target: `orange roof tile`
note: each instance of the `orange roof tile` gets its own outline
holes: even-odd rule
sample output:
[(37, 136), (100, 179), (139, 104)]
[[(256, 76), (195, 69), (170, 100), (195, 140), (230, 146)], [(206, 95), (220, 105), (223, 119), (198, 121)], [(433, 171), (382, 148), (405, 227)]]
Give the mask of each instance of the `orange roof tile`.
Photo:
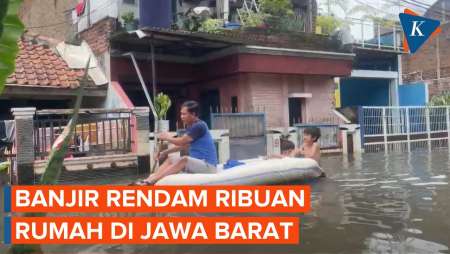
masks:
[(83, 70), (69, 68), (66, 62), (51, 49), (47, 46), (34, 43), (31, 41), (20, 40), (19, 45), (20, 50), (16, 60), (16, 68), (14, 73), (8, 77), (6, 84), (13, 85), (48, 86), (63, 88), (76, 88), (80, 85), (79, 80), (84, 74)]

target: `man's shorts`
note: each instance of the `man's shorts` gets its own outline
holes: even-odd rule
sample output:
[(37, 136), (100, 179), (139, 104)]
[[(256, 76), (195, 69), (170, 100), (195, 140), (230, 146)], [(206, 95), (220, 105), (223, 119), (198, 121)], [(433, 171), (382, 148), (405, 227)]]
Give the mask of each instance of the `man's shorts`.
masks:
[[(217, 173), (217, 168), (203, 160), (201, 160), (194, 158), (188, 156), (187, 158), (188, 160), (184, 170), (183, 171), (184, 173), (197, 174), (202, 174)], [(178, 162), (183, 158), (181, 157), (169, 157), (171, 161), (172, 165)]]

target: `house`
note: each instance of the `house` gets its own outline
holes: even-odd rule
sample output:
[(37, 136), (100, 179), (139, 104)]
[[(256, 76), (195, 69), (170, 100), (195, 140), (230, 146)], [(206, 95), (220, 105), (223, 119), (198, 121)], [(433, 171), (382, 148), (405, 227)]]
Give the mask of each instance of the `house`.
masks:
[[(272, 127), (291, 125), (295, 122), (300, 122), (329, 117), (334, 106), (333, 90), (335, 86), (334, 77), (344, 77), (351, 73), (353, 55), (339, 48), (338, 42), (327, 37), (309, 33), (289, 34), (268, 34), (264, 31), (224, 31), (224, 35), (218, 35), (203, 33), (193, 33), (177, 30), (152, 28), (142, 28), (146, 33), (157, 35), (162, 46), (156, 46), (157, 70), (156, 80), (160, 90), (168, 93), (179, 102), (189, 98), (195, 99), (208, 98), (204, 103), (204, 117), (208, 118), (211, 110), (226, 109), (242, 111), (267, 111), (267, 123)], [(89, 44), (110, 82), (105, 101), (102, 105), (110, 108), (116, 106), (115, 101), (122, 105), (146, 105), (134, 70), (129, 59), (119, 54), (131, 51), (138, 57), (144, 67), (148, 58), (149, 48), (145, 41), (139, 41), (134, 33), (114, 33), (117, 29), (117, 21), (123, 13), (132, 11), (137, 19), (141, 20), (140, 27), (146, 27), (148, 22), (142, 14), (155, 9), (158, 1), (149, 2), (118, 0), (92, 1), (75, 1), (66, 22), (72, 25), (68, 29), (76, 33)], [(317, 10), (316, 1), (293, 1), (296, 14), (310, 13), (308, 25), (313, 26)], [(191, 1), (173, 1), (169, 14), (191, 5)], [(253, 1), (229, 1), (230, 13), (244, 4), (249, 4)], [(214, 1), (207, 5), (220, 13), (224, 1)], [(183, 41), (180, 48), (167, 46), (170, 40)], [(149, 69), (145, 69), (145, 79), (149, 85), (152, 78), (147, 74)], [(171, 118), (176, 116), (176, 106), (170, 113)], [(50, 2), (44, 1), (43, 5), (51, 9)], [(82, 3), (84, 8), (74, 8), (78, 4)], [(198, 0), (198, 7), (206, 3)], [(32, 3), (27, 3), (36, 8)]]
[[(19, 43), (20, 50), (16, 60), (16, 66), (15, 71), (6, 81), (5, 88), (0, 96), (0, 119), (7, 119), (11, 117), (10, 109), (17, 107), (35, 107), (38, 109), (63, 109), (72, 107), (80, 80), (84, 73), (83, 68), (70, 68), (67, 62), (57, 53), (55, 48), (57, 41), (42, 37), (34, 37), (28, 38), (25, 36)], [(87, 91), (83, 106), (90, 107), (94, 107), (102, 105), (98, 101), (105, 101), (107, 93), (107, 83), (95, 84), (91, 78), (87, 87)]]
[[(337, 76), (345, 76), (351, 73), (353, 54), (343, 52), (337, 48), (337, 44), (327, 37), (307, 33), (284, 35), (251, 34), (239, 31), (225, 31), (221, 34), (194, 33), (164, 29), (144, 28), (140, 30), (147, 36), (141, 40), (136, 33), (118, 33), (111, 38), (111, 81), (119, 84), (135, 105), (143, 105), (147, 103), (141, 89), (136, 72), (129, 57), (123, 55), (131, 51), (137, 58), (150, 92), (152, 81), (149, 48), (150, 42), (155, 44), (156, 74), (157, 91), (162, 91), (170, 95), (176, 102), (180, 103), (187, 99), (195, 99), (202, 102), (203, 116), (206, 120), (214, 109), (228, 109), (227, 111), (249, 112), (262, 111), (267, 112), (267, 122), (269, 127), (287, 127), (295, 121), (305, 122), (312, 118), (329, 117), (334, 107), (332, 97), (335, 85), (333, 78)], [(176, 117), (178, 108), (174, 106), (174, 111), (168, 113), (172, 120), (177, 121)]]
[(351, 75), (340, 79), (337, 95), (339, 103), (338, 108), (365, 106), (399, 106), (399, 94), (398, 89), (401, 82), (401, 55), (403, 54), (401, 44), (402, 33), (401, 29), (398, 25), (394, 24), (388, 26), (377, 23), (360, 20), (354, 20), (352, 26), (355, 31), (360, 30), (360, 39), (347, 35), (348, 39), (344, 44), (349, 45), (352, 49), (355, 56), (352, 67)]
[(403, 83), (416, 86), (415, 87), (422, 88), (414, 95), (424, 97), (426, 102), (434, 96), (450, 90), (450, 23), (448, 22), (450, 19), (450, 1), (446, 0), (438, 0), (425, 12), (424, 16), (430, 18), (436, 19), (441, 21), (441, 26), (442, 32), (426, 41), (424, 45), (414, 54), (402, 56)]

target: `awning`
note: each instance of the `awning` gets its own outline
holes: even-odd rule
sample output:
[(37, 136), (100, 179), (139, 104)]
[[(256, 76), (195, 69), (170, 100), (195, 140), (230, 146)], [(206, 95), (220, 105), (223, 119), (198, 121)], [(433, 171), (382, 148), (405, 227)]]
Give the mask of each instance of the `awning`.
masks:
[(220, 39), (206, 38), (211, 36), (202, 36), (202, 34), (192, 33), (180, 31), (170, 31), (151, 29), (143, 29), (135, 31), (120, 33), (111, 37), (111, 46), (113, 55), (118, 55), (122, 52), (135, 52), (150, 53), (150, 44), (153, 43), (156, 55), (168, 55), (190, 57), (200, 57), (210, 53), (228, 48), (235, 45), (241, 45), (241, 43), (224, 41)]

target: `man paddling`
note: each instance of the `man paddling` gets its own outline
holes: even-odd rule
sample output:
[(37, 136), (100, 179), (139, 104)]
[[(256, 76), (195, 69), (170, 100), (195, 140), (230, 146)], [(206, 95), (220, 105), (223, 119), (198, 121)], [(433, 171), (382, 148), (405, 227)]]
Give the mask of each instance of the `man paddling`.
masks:
[[(199, 118), (199, 104), (194, 101), (183, 102), (180, 113), (182, 122), (188, 127), (185, 134), (180, 137), (172, 137), (168, 132), (164, 132), (158, 135), (158, 138), (163, 141), (167, 141), (175, 146), (171, 148), (157, 153), (155, 160), (165, 160), (158, 170), (147, 178), (136, 183), (136, 185), (153, 185), (159, 180), (167, 175), (176, 174), (180, 172), (191, 173), (216, 173), (217, 158), (217, 154), (214, 142), (206, 123)], [(189, 156), (185, 156), (178, 158), (171, 158), (168, 155), (185, 149), (189, 147)]]

